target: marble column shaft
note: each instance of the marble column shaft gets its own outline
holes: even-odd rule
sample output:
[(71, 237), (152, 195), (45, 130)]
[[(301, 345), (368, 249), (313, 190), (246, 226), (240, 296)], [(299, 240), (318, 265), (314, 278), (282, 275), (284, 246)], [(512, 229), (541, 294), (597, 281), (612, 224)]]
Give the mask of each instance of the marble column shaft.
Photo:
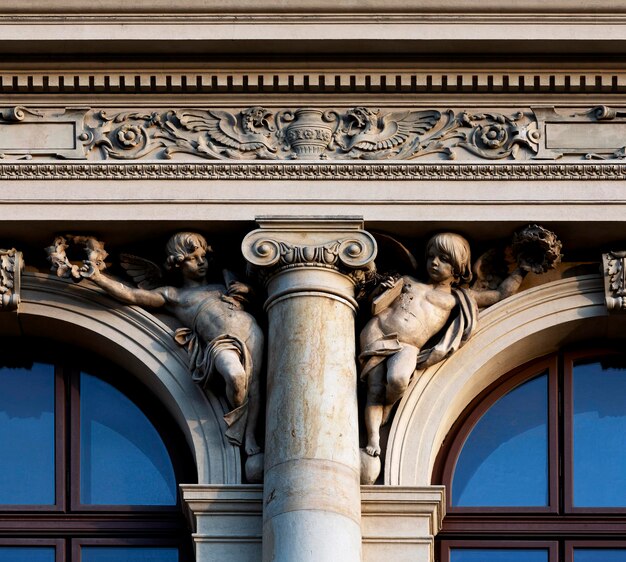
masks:
[(348, 274), (351, 268), (362, 267), (375, 258), (376, 246), (372, 237), (360, 229), (360, 221), (299, 221), (279, 219), (258, 219), (262, 227), (244, 239), (244, 255), (254, 265), (268, 267), (268, 299), (269, 341), (263, 525), (263, 561), (298, 562), (328, 561), (357, 562), (361, 560), (361, 544), (357, 388), (354, 317), (356, 306), (354, 299), (354, 282)]

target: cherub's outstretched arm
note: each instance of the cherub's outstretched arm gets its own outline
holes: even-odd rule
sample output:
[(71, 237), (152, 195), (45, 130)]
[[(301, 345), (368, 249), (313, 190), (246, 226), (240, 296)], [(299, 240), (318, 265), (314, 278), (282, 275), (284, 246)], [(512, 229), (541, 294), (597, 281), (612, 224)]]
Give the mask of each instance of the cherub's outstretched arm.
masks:
[(86, 262), (84, 267), (80, 270), (81, 277), (89, 279), (105, 290), (109, 294), (115, 298), (125, 303), (156, 308), (164, 306), (167, 302), (162, 288), (151, 290), (138, 289), (130, 287), (101, 273), (99, 269), (88, 262)]
[(475, 300), (479, 308), (488, 307), (516, 293), (528, 271), (518, 266), (497, 288), (492, 290), (488, 289), (482, 290), (471, 290), (471, 293)]

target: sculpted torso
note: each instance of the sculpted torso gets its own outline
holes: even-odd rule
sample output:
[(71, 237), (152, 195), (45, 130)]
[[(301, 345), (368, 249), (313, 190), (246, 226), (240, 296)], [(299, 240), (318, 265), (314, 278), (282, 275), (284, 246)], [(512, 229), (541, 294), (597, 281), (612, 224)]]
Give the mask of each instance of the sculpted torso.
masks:
[(409, 276), (404, 276), (402, 293), (392, 302), (390, 306), (372, 319), (361, 333), (361, 340), (362, 348), (384, 335), (397, 334), (400, 341), (414, 346), (421, 349), (426, 342), (444, 327), (456, 302), (449, 289), (436, 286), (432, 284), (420, 282)]
[(247, 340), (251, 332), (258, 330), (258, 325), (253, 317), (233, 303), (224, 301), (222, 297), (226, 294), (226, 286), (219, 284), (213, 284), (190, 288), (179, 288), (169, 287), (163, 290), (168, 302), (167, 308), (180, 320), (182, 324), (193, 329), (206, 343), (220, 335), (225, 334), (236, 336), (243, 340)]

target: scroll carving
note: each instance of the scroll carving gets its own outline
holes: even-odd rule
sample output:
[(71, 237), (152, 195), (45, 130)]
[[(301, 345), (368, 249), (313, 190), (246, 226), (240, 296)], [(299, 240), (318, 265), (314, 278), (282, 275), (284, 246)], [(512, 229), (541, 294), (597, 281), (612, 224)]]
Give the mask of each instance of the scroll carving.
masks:
[(299, 245), (268, 238), (259, 238), (246, 247), (245, 256), (249, 262), (260, 267), (294, 267), (311, 265), (336, 267), (340, 266), (353, 269), (365, 266), (372, 258), (374, 251), (374, 247), (371, 240), (353, 237), (336, 240), (320, 245)]
[(602, 255), (603, 272), (605, 291), (605, 302), (609, 313), (626, 313), (626, 251), (612, 251)]
[(13, 248), (8, 250), (0, 250), (0, 310), (5, 311), (13, 311), (17, 310), (20, 300), (21, 273), (24, 266), (22, 253)]
[(530, 153), (536, 152), (538, 140), (532, 118), (522, 112), (513, 114), (456, 112), (448, 110), (441, 114), (438, 110), (386, 112), (376, 108), (358, 107), (346, 110), (326, 110), (306, 108), (273, 112), (258, 105), (236, 112), (213, 110), (173, 110), (164, 112), (142, 113), (127, 112), (110, 115), (103, 111), (96, 114), (97, 123), (84, 134), (89, 138), (88, 150), (101, 149), (104, 157), (123, 160), (144, 158), (151, 155), (169, 159), (178, 152), (209, 159), (262, 159), (267, 160), (304, 159), (360, 159), (364, 160), (411, 159), (437, 153), (451, 159), (455, 158), (459, 149), (464, 149), (475, 156), (492, 159), (515, 158), (520, 147), (525, 146)]
[(362, 106), (326, 108), (307, 107), (270, 109), (260, 106), (242, 108), (161, 108), (140, 111), (82, 107), (58, 109), (17, 106), (0, 108), (0, 159), (52, 159), (133, 161), (147, 159), (234, 161), (411, 161), (415, 160), (514, 161), (570, 159), (577, 160), (623, 160), (626, 156), (626, 108), (601, 105), (577, 110), (547, 106), (521, 107), (514, 111), (495, 108), (488, 110), (453, 108), (394, 109)]
[[(352, 277), (357, 286), (361, 285), (372, 270), (377, 248), (375, 239), (367, 232), (354, 225), (349, 225), (347, 231), (318, 228), (311, 224), (304, 241), (298, 234), (298, 229), (289, 230), (289, 224), (281, 225), (279, 220), (275, 223), (269, 220), (267, 227), (249, 233), (243, 240), (242, 251), (245, 258), (264, 283), (281, 270), (293, 268), (316, 267), (332, 268)], [(264, 224), (263, 219), (258, 219), (259, 224)]]

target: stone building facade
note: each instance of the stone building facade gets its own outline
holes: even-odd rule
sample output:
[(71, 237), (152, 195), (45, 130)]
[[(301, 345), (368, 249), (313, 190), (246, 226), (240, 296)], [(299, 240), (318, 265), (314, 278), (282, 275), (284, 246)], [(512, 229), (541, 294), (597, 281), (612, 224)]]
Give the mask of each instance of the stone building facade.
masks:
[[(0, 10), (0, 197), (5, 216), (0, 228), (0, 329), (4, 342), (0, 372), (0, 440), (8, 452), (0, 463), (0, 560), (19, 561), (312, 561), (581, 562), (626, 560), (626, 484), (624, 374), (624, 286), (626, 143), (626, 2), (601, 0), (515, 3), (423, 0), (274, 2), (146, 1), (23, 0)], [(469, 241), (473, 257), (454, 258), (462, 249), (427, 250), (434, 234), (451, 231)], [(386, 407), (379, 452), (372, 442), (372, 407)], [(392, 372), (407, 354), (414, 374), (393, 388)], [(358, 334), (387, 313), (377, 341)], [(475, 265), (473, 286), (460, 279), (457, 261)], [(178, 232), (202, 234), (176, 246), (167, 243)], [(594, 388), (600, 405), (580, 405)], [(49, 379), (50, 402), (40, 398)]]

